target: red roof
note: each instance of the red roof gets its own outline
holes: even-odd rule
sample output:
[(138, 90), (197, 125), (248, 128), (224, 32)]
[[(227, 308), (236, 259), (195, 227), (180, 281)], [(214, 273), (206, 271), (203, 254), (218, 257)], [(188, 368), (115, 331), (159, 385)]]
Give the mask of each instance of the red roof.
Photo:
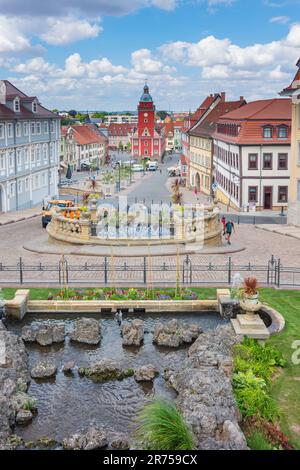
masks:
[(221, 116), (231, 114), (230, 112), (237, 112), (233, 110), (241, 109), (245, 106), (246, 102), (242, 97), (239, 101), (221, 101), (212, 109), (201, 123), (197, 126), (190, 130), (190, 135), (203, 136), (211, 136), (216, 129), (217, 123)]
[(111, 136), (128, 136), (128, 134), (130, 134), (135, 131), (136, 127), (135, 125), (126, 123), (122, 123), (124, 124), (110, 124), (108, 127), (108, 135)]
[[(283, 89), (280, 95), (285, 96), (283, 95), (288, 95), (299, 87), (300, 75), (300, 57), (296, 65), (298, 68), (298, 69), (294, 78), (290, 85), (287, 88)], [(294, 83), (297, 82), (299, 83)]]
[(76, 142), (80, 145), (85, 145), (95, 143), (100, 143), (105, 144), (106, 140), (104, 136), (101, 136), (97, 131), (93, 131), (89, 126), (89, 125), (84, 124), (86, 125), (73, 125), (71, 126), (74, 131), (74, 138)]
[[(292, 112), (291, 98), (284, 99), (276, 98), (277, 99), (261, 100), (252, 102), (236, 110), (221, 116), (218, 122), (218, 127), (214, 134), (214, 137), (229, 142), (240, 144), (284, 144), (288, 145), (290, 142), (290, 132)], [(288, 130), (288, 137), (285, 139), (279, 138), (276, 129), (281, 125), (287, 126)], [(275, 130), (270, 140), (263, 137), (263, 126), (272, 126)]]

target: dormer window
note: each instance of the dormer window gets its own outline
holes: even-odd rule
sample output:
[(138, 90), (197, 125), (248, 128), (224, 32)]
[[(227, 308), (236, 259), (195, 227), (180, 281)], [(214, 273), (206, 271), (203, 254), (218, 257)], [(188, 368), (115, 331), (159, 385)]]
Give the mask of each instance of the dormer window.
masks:
[(272, 139), (273, 135), (273, 127), (271, 126), (264, 126), (263, 129), (263, 137), (266, 139)]
[(282, 125), (278, 127), (278, 138), (281, 139), (287, 139), (288, 135), (288, 130), (287, 126), (283, 125)]
[(18, 97), (16, 99), (15, 97), (14, 104), (14, 112), (20, 112), (20, 101)]
[(37, 111), (37, 102), (35, 101), (33, 101), (32, 105), (32, 109), (33, 113), (36, 113)]

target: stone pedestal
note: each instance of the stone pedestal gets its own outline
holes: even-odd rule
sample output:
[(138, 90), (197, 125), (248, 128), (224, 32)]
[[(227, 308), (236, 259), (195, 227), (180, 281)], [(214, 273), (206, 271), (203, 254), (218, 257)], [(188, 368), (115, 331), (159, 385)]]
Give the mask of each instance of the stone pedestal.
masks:
[(270, 334), (263, 321), (257, 313), (261, 309), (262, 305), (260, 302), (253, 304), (243, 300), (240, 304), (241, 309), (247, 313), (237, 315), (236, 319), (232, 319), (231, 322), (235, 331), (237, 335), (241, 336), (245, 336), (256, 339), (261, 340), (265, 340), (269, 338)]
[(18, 320), (22, 320), (22, 319), (25, 315), (27, 311), (27, 305), (29, 298), (30, 291), (26, 289), (20, 289), (16, 291), (14, 299), (7, 301), (5, 305), (6, 309), (6, 314), (8, 318), (10, 318)]

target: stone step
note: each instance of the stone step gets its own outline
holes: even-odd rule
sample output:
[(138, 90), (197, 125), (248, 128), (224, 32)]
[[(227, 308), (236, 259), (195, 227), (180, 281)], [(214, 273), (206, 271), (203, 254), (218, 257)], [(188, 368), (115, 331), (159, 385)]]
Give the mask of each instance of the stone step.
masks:
[(231, 322), (235, 331), (235, 333), (239, 336), (246, 336), (250, 338), (261, 340), (264, 340), (269, 338), (270, 334), (268, 330), (264, 324), (264, 329), (258, 329), (254, 327), (252, 329), (250, 328), (245, 328), (240, 325), (237, 319), (232, 319)]
[(264, 323), (262, 319), (257, 315), (254, 316), (253, 319), (250, 320), (246, 318), (246, 315), (240, 314), (241, 315), (237, 315), (237, 320), (241, 328), (250, 329), (254, 329), (252, 328), (263, 330), (266, 328)]

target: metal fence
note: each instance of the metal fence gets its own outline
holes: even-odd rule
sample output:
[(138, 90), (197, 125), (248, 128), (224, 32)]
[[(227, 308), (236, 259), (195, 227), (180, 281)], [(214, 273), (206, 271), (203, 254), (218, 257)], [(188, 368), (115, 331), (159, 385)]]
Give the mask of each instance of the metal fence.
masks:
[(51, 264), (46, 263), (30, 264), (21, 259), (15, 264), (8, 264), (0, 263), (0, 285), (61, 285), (65, 284), (77, 286), (133, 285), (173, 285), (177, 283), (188, 286), (207, 285), (222, 285), (227, 286), (232, 284), (235, 274), (240, 273), (243, 277), (255, 276), (261, 285), (280, 287), (300, 287), (300, 267), (285, 266), (273, 256), (266, 264), (235, 264), (230, 257), (222, 264), (196, 264), (189, 255), (175, 259), (170, 259), (170, 262), (161, 262), (157, 259), (144, 257), (125, 260), (109, 257), (102, 257), (97, 263), (71, 264), (65, 256), (59, 262)]

